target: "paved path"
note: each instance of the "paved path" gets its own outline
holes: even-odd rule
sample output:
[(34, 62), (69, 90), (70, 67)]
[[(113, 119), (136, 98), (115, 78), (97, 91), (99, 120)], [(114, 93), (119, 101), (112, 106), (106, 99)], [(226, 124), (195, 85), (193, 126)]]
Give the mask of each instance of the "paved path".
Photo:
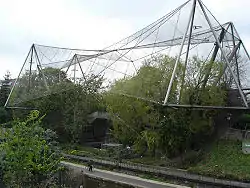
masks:
[(125, 169), (132, 170), (133, 170), (155, 174), (160, 174), (165, 176), (170, 177), (178, 178), (182, 180), (186, 180), (190, 182), (193, 182), (208, 185), (213, 185), (221, 187), (233, 187), (246, 188), (250, 188), (250, 183), (247, 183), (236, 181), (227, 180), (204, 176), (196, 174), (189, 173), (189, 172), (185, 170), (177, 169), (162, 167), (158, 167), (154, 166), (146, 165), (131, 163), (125, 162), (127, 163), (117, 163), (113, 161), (98, 159), (73, 155), (63, 154), (63, 156), (67, 158), (72, 159), (79, 161), (84, 161), (86, 162), (91, 160), (97, 164), (106, 165), (117, 167), (118, 166)]
[(126, 174), (113, 172), (104, 170), (96, 169), (95, 168), (93, 172), (89, 172), (86, 167), (87, 166), (72, 163), (63, 161), (61, 163), (69, 167), (74, 168), (79, 168), (84, 170), (84, 173), (91, 177), (96, 178), (94, 177), (100, 178), (106, 180), (113, 181), (130, 185), (137, 187), (146, 188), (187, 188), (189, 187), (178, 185), (177, 185), (150, 180), (145, 179), (134, 176), (128, 175)]

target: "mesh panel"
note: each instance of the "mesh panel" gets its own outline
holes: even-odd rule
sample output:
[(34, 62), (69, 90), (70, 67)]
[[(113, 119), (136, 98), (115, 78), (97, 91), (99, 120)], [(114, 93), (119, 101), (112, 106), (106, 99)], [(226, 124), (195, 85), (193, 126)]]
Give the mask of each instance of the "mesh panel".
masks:
[[(248, 87), (249, 83), (249, 59), (245, 50), (242, 45), (237, 46), (241, 41), (235, 29), (231, 23), (219, 24), (218, 22), (203, 4), (204, 9), (213, 29), (211, 29), (201, 7), (197, 1), (196, 5), (189, 50), (188, 51), (189, 37), (189, 32), (184, 36), (187, 26), (193, 5), (193, 1), (188, 1), (171, 12), (141, 30), (118, 42), (101, 50), (87, 50), (63, 48), (40, 45), (34, 45), (29, 53), (9, 101), (8, 106), (17, 106), (24, 102), (45, 96), (55, 92), (62, 92), (71, 87), (67, 85), (80, 83), (84, 79), (101, 75), (104, 79), (105, 90), (116, 93), (155, 102), (159, 104), (163, 104), (174, 66), (176, 62), (176, 58), (179, 53), (183, 37), (185, 38), (184, 44), (177, 70), (171, 90), (168, 103), (177, 104), (200, 105), (227, 106), (232, 106), (232, 103), (223, 103), (219, 100), (212, 103), (204, 103), (206, 97), (214, 98), (227, 95), (221, 91), (221, 87), (228, 89), (233, 89), (237, 92), (237, 82), (243, 87)], [(229, 61), (229, 66), (226, 62), (223, 54), (216, 44), (216, 38), (219, 40), (224, 53)], [(244, 105), (241, 97), (236, 106)], [(208, 91), (208, 96), (204, 96), (203, 91)], [(58, 87), (62, 83), (64, 87)], [(191, 92), (199, 91), (195, 93)]]

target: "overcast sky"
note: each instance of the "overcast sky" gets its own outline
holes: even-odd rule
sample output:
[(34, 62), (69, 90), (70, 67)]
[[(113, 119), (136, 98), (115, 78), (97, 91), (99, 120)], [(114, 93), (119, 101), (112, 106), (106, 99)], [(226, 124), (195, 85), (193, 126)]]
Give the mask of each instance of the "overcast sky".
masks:
[[(56, 46), (76, 48), (93, 49), (97, 49), (107, 46), (149, 24), (186, 1), (184, 0), (104, 0), (0, 0), (0, 79), (2, 79), (5, 72), (8, 70), (12, 73), (13, 77), (17, 76), (30, 47), (34, 43)], [(250, 5), (250, 0), (202, 0), (221, 23), (232, 21), (235, 25), (248, 50), (250, 50), (250, 13), (249, 9)]]

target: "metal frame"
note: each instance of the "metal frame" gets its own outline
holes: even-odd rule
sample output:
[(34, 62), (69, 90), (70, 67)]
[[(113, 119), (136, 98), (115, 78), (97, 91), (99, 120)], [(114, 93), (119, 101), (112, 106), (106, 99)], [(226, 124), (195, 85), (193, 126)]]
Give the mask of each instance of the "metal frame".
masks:
[[(219, 49), (218, 43), (216, 41), (215, 46), (215, 47), (211, 58), (209, 64), (210, 65), (206, 75), (205, 76), (203, 84), (203, 87), (204, 89), (208, 81), (209, 76), (211, 72), (212, 67), (217, 56)], [(223, 40), (226, 32), (225, 28), (222, 28), (219, 39), (220, 44)]]
[(189, 108), (200, 109), (221, 110), (250, 110), (248, 107), (231, 107), (215, 106), (208, 106), (192, 105), (188, 105), (172, 104), (166, 104), (162, 106), (166, 107), (179, 108)]
[[(239, 49), (241, 44), (242, 44), (241, 41), (236, 45), (235, 45), (229, 57), (228, 58), (229, 63), (231, 63), (238, 50)], [(227, 67), (227, 63), (224, 67), (222, 72), (219, 76), (216, 82), (215, 81), (215, 85), (218, 84), (218, 83), (221, 79), (222, 77), (225, 73), (228, 66)], [(239, 85), (240, 85), (240, 81), (239, 81)], [(239, 78), (238, 76), (238, 81), (239, 79)]]
[[(73, 78), (74, 82), (75, 85), (76, 83), (76, 63), (74, 63), (74, 69), (73, 70), (74, 74)], [(76, 58), (76, 54), (73, 59), (73, 61), (77, 61)]]
[[(210, 60), (209, 69), (206, 75), (205, 75), (202, 87), (205, 88), (206, 85), (208, 81), (209, 77), (209, 75), (211, 72), (212, 67), (217, 56), (219, 49), (218, 43), (216, 41), (215, 46), (212, 56)], [(228, 31), (229, 25), (228, 25), (226, 29), (223, 26), (219, 37), (219, 42), (222, 43), (223, 46), (223, 40), (227, 31)]]
[(26, 61), (27, 61), (29, 56), (31, 52), (32, 47), (31, 47), (27, 55), (25, 60), (19, 73), (17, 78), (14, 83), (12, 87), (9, 95), (5, 103), (4, 107), (6, 108), (8, 103), (10, 99), (10, 97), (12, 94), (17, 82), (19, 79), (22, 71), (26, 63)]
[(36, 57), (38, 62), (38, 66), (37, 66), (39, 71), (41, 72), (43, 81), (44, 81), (45, 86), (48, 91), (49, 91), (49, 89), (46, 79), (42, 70), (42, 68), (41, 63), (36, 50), (35, 46), (33, 44), (32, 48), (33, 47), (35, 54)]
[(244, 94), (237, 80), (237, 78), (232, 69), (229, 62), (227, 57), (226, 54), (225, 54), (223, 49), (220, 44), (219, 40), (216, 36), (214, 29), (212, 26), (212, 25), (204, 8), (202, 2), (201, 4), (201, 0), (196, 0), (198, 1), (204, 15), (209, 25), (210, 29), (211, 29), (216, 40), (218, 45), (225, 60), (230, 72), (231, 73), (236, 84), (243, 101), (246, 107), (248, 108), (248, 104)]
[(67, 74), (70, 67), (71, 66), (75, 55), (70, 59), (70, 64), (69, 64), (65, 73)]
[(187, 108), (201, 110), (233, 110), (250, 110), (249, 108), (245, 107), (235, 107), (217, 106), (208, 106), (194, 105), (190, 105), (172, 104), (165, 104), (165, 105), (159, 102), (153, 101), (155, 100), (150, 100), (140, 97), (135, 97), (131, 95), (117, 92), (113, 92), (110, 94), (116, 94), (131, 98), (137, 98), (135, 99), (145, 101), (147, 102), (164, 107), (169, 108), (175, 109), (182, 108)]
[(186, 38), (186, 36), (188, 32), (190, 25), (193, 14), (195, 10), (196, 5), (196, 1), (198, 0), (193, 0), (193, 4), (192, 9), (190, 13), (189, 20), (187, 25), (186, 30), (183, 36), (182, 42), (178, 56), (176, 60), (172, 74), (168, 87), (166, 95), (164, 101), (164, 105), (167, 104), (170, 93), (172, 86), (173, 82), (176, 72), (178, 64), (179, 63), (183, 48)]
[(186, 52), (185, 63), (182, 77), (181, 84), (179, 99), (179, 101), (181, 100), (183, 88), (185, 79), (186, 69), (188, 61), (189, 54), (191, 41), (192, 34), (194, 22), (195, 13), (196, 9), (196, 0), (194, 2), (194, 9), (192, 13), (191, 23), (189, 32), (188, 41), (187, 50)]
[(28, 91), (30, 91), (31, 83), (31, 75), (32, 65), (33, 61), (32, 63), (33, 59), (33, 55), (34, 49), (33, 50), (34, 46), (34, 43), (31, 48), (31, 58), (30, 63), (29, 76), (29, 82)]
[(81, 65), (78, 57), (76, 55), (77, 62), (79, 66), (83, 77), (86, 82), (86, 78)]
[[(242, 42), (242, 46), (243, 46), (245, 52), (249, 59), (250, 61), (250, 56), (247, 50), (246, 49), (246, 48), (243, 42)], [(237, 31), (237, 30), (234, 25), (235, 24), (231, 23), (234, 29), (236, 34), (241, 41), (242, 41)]]
[[(235, 53), (235, 59), (237, 72), (237, 76), (240, 87), (241, 86), (240, 77), (239, 76), (239, 72), (238, 61), (236, 53), (237, 51)], [(233, 25), (234, 24), (230, 23), (230, 28), (232, 33), (233, 43), (234, 49), (236, 45), (235, 43), (234, 30)]]
[[(223, 37), (217, 38), (215, 31), (220, 31), (216, 27), (212, 27), (212, 25), (209, 19), (206, 11), (210, 11), (204, 9), (205, 5), (202, 4), (201, 0), (197, 0), (193, 0), (192, 11), (191, 9), (190, 14), (186, 28), (186, 30), (182, 38), (180, 37), (180, 41), (182, 39), (182, 42), (178, 44), (180, 47), (179, 53), (176, 59), (170, 81), (167, 90), (163, 105), (162, 103), (158, 103), (154, 101), (154, 103), (161, 105), (165, 107), (180, 108), (186, 108), (209, 109), (214, 109), (245, 110), (249, 109), (245, 96), (241, 87), (240, 80), (237, 81), (236, 75), (234, 73), (230, 64), (231, 60), (227, 56), (224, 51), (221, 45), (225, 32), (225, 28), (221, 26), (222, 32), (224, 32)], [(172, 104), (168, 104), (168, 101), (176, 73), (178, 67), (178, 63), (180, 63), (180, 59), (183, 54), (184, 45), (187, 45), (187, 48), (185, 60), (185, 69), (183, 74), (183, 78), (185, 80), (186, 68), (188, 61), (190, 46), (192, 44), (191, 39), (193, 31), (194, 18), (197, 4), (198, 1), (202, 11), (205, 16), (207, 22), (208, 22), (210, 29), (209, 33), (211, 30), (216, 42), (217, 53), (215, 49), (215, 58), (219, 49), (221, 53), (226, 62), (226, 67), (228, 67), (231, 73), (246, 107), (234, 107), (212, 106), (190, 105)], [(47, 89), (49, 90), (42, 68), (41, 63), (39, 58), (34, 44), (33, 44), (28, 54), (19, 74), (17, 79), (12, 87), (11, 91), (5, 104), (5, 108), (9, 101), (10, 97), (17, 82), (20, 77), (21, 73), (28, 58), (31, 53), (31, 61), (32, 63), (33, 53), (35, 53), (35, 58), (37, 58), (38, 64), (38, 68), (42, 75), (43, 80)], [(78, 64), (84, 77), (84, 74), (78, 58), (76, 53), (69, 61), (70, 61), (68, 66), (64, 66), (68, 68), (67, 69), (66, 74), (70, 67), (74, 63), (75, 69), (76, 72), (76, 64)], [(117, 49), (104, 51), (98, 50), (98, 55), (91, 58), (95, 58), (101, 55), (116, 51)], [(228, 29), (231, 25), (232, 34), (235, 33), (239, 38), (239, 36), (233, 24), (229, 23)], [(32, 64), (30, 64), (29, 89), (31, 84), (31, 68)], [(250, 61), (250, 57), (243, 43), (241, 43), (249, 59)], [(236, 37), (233, 36), (234, 50), (235, 48), (235, 41), (238, 41)], [(76, 80), (76, 76), (74, 71), (74, 84)], [(181, 92), (180, 90), (179, 101), (181, 98)], [(127, 48), (121, 48), (117, 50), (123, 50)], [(139, 46), (134, 46), (134, 50)], [(23, 108), (21, 107), (12, 107), (15, 108)], [(120, 58), (125, 55), (123, 53)], [(59, 73), (59, 81), (60, 79), (60, 71)], [(230, 56), (236, 54), (231, 54)], [(182, 85), (183, 85), (184, 81), (183, 80)], [(75, 60), (76, 62), (72, 62)], [(188, 41), (187, 43), (186, 38)], [(239, 72), (238, 75), (239, 77)], [(182, 91), (182, 86), (181, 88)]]
[(4, 108), (11, 109), (15, 109), (28, 110), (38, 110), (38, 108), (34, 108), (24, 107), (6, 107)]

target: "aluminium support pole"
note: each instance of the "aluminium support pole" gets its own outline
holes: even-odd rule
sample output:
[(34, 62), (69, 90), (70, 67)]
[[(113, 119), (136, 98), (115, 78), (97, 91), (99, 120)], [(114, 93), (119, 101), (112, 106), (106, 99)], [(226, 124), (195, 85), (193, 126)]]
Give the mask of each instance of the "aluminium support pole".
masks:
[(181, 84), (179, 99), (179, 103), (181, 100), (182, 95), (185, 79), (186, 71), (189, 55), (190, 47), (192, 34), (193, 28), (194, 20), (196, 5), (196, 0), (194, 3), (194, 9), (192, 13), (191, 23), (189, 33), (188, 42), (186, 54), (184, 68), (182, 77)]
[(31, 48), (31, 57), (30, 64), (29, 75), (29, 79), (28, 92), (30, 92), (31, 82), (31, 77), (32, 65), (33, 61), (32, 63), (33, 59), (33, 55), (34, 47), (34, 43)]
[(74, 61), (74, 69), (73, 67), (74, 74), (73, 81), (74, 79), (74, 84), (76, 84), (76, 60), (77, 62), (76, 57), (75, 55), (74, 59), (75, 63)]
[(216, 36), (216, 34), (213, 27), (212, 26), (212, 25), (204, 8), (201, 2), (201, 0), (198, 0), (199, 4), (206, 19), (214, 36), (219, 47), (223, 56), (223, 57), (225, 60), (230, 72), (231, 73), (236, 84), (243, 101), (246, 107), (248, 108), (248, 104), (244, 94), (237, 80), (237, 78), (232, 69), (229, 62), (227, 57), (222, 48), (220, 42), (219, 44), (219, 40)]
[(49, 91), (49, 88), (44, 74), (42, 70), (42, 68), (41, 63), (36, 50), (35, 45), (34, 48), (33, 47), (35, 53), (36, 59), (37, 57), (39, 71), (41, 72), (43, 81), (44, 81), (45, 86), (48, 91)]
[[(236, 56), (237, 50), (235, 53), (235, 57), (234, 55), (235, 59), (237, 74), (237, 76), (240, 87), (241, 85), (239, 73), (239, 69), (237, 55)], [(233, 43), (234, 49), (236, 45), (235, 42), (234, 29), (232, 23), (230, 23), (231, 32), (232, 32)]]
[(25, 65), (27, 60), (28, 60), (28, 58), (31, 53), (32, 47), (31, 47), (29, 51), (28, 55), (27, 55), (25, 60), (19, 73), (17, 78), (12, 86), (11, 90), (5, 103), (4, 107), (6, 108), (8, 103), (10, 99), (11, 94), (12, 95), (14, 88), (16, 85), (21, 75), (23, 69)]
[(60, 84), (61, 80), (61, 69), (59, 69), (58, 81)]
[(78, 65), (79, 65), (82, 75), (85, 81), (86, 81), (86, 77), (85, 76), (82, 68), (78, 57), (76, 57)]
[[(250, 56), (243, 42), (242, 41), (242, 45), (247, 56), (250, 61)], [(240, 40), (241, 40), (241, 39), (233, 23), (232, 24), (237, 35)]]
[[(230, 26), (230, 22), (229, 24), (226, 28), (226, 30), (223, 26), (219, 37), (219, 42), (222, 43), (223, 46), (223, 40), (226, 34), (227, 33)], [(212, 56), (210, 61), (214, 62), (216, 58), (219, 48), (220, 47), (216, 44), (218, 43), (215, 43), (215, 48)]]
[[(250, 61), (250, 56), (243, 42), (242, 41), (242, 45), (247, 56)], [(240, 40), (241, 40), (239, 35), (233, 23), (232, 24), (234, 29), (236, 33), (236, 34)]]
[(235, 27), (233, 23), (230, 24), (232, 25), (237, 36), (240, 41), (241, 39), (242, 45), (247, 56), (250, 61), (250, 55), (247, 50), (239, 35), (236, 28)]
[(247, 56), (248, 56), (248, 57), (250, 61), (250, 56), (247, 50), (246, 49), (245, 45), (244, 44), (243, 42), (242, 45)]
[(66, 73), (66, 75), (73, 61), (74, 57), (74, 55), (70, 61), (70, 63), (67, 68)]
[(191, 21), (196, 4), (196, 0), (193, 0), (193, 3), (192, 10), (191, 10), (188, 22), (185, 33), (184, 33), (178, 56), (176, 60), (172, 74), (168, 87), (166, 95), (164, 101), (164, 106), (168, 101), (168, 100), (172, 86), (173, 82), (176, 72), (178, 64), (179, 63), (183, 48), (185, 42), (186, 36), (188, 32)]
[[(236, 54), (238, 49), (240, 48), (241, 42), (240, 40), (239, 43), (236, 45), (234, 47), (232, 51), (232, 52), (228, 58), (229, 63), (231, 63), (233, 59)], [(217, 81), (216, 80), (215, 85), (217, 85), (222, 77), (225, 73), (228, 66), (226, 65), (228, 64), (226, 64), (223, 69), (223, 70), (219, 75)], [(239, 84), (240, 86), (240, 81)]]
[(238, 32), (237, 31), (237, 30), (234, 25), (233, 22), (230, 22), (230, 23), (233, 27), (238, 39), (240, 39), (241, 41), (241, 39)]
[[(208, 69), (204, 77), (204, 82), (203, 80), (202, 88), (206, 88), (205, 87), (208, 81), (209, 77), (210, 74), (215, 60), (219, 50), (219, 46), (218, 45), (216, 41), (215, 46), (210, 62), (209, 60)], [(225, 35), (225, 30), (222, 26), (222, 28), (219, 38), (219, 42), (220, 44), (223, 40)]]

